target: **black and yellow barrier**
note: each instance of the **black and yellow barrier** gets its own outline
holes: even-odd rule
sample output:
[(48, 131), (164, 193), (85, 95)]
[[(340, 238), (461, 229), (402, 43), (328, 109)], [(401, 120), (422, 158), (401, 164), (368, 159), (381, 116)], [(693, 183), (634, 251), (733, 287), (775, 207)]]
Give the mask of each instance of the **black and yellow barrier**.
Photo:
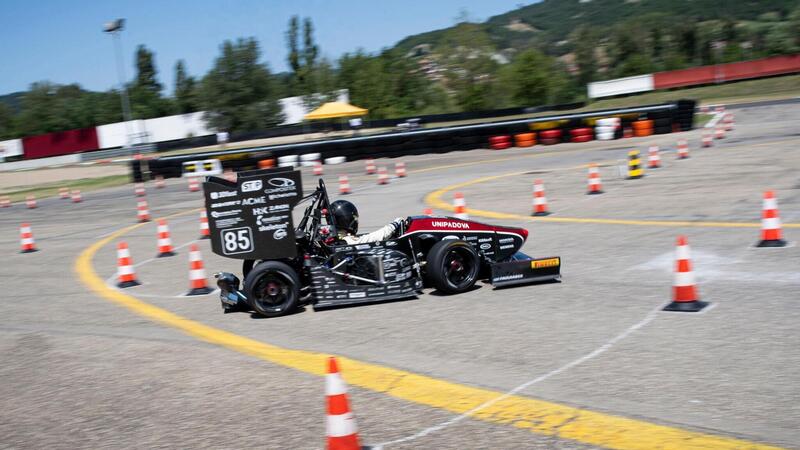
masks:
[(640, 152), (637, 150), (633, 150), (628, 152), (628, 179), (636, 179), (640, 178), (644, 176), (644, 172), (642, 166), (640, 156)]

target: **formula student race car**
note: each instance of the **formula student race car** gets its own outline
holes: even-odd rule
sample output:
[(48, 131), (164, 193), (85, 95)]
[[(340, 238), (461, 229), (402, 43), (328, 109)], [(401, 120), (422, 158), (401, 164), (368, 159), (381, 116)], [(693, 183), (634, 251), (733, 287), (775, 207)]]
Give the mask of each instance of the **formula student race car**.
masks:
[[(221, 256), (243, 260), (243, 286), (235, 274), (223, 272), (216, 274), (222, 307), (225, 312), (250, 311), (269, 317), (289, 314), (305, 303), (316, 308), (414, 298), (428, 285), (447, 295), (469, 291), (478, 280), (486, 280), (496, 287), (560, 280), (560, 257), (533, 259), (518, 251), (528, 236), (527, 229), (489, 225), (473, 221), (441, 216), (408, 216), (394, 237), (382, 242), (352, 245), (339, 240), (329, 206), (329, 199), (323, 180), (310, 194), (303, 196), (300, 172), (288, 167), (239, 173), (237, 183), (210, 176), (203, 185), (210, 226), (212, 250)], [(306, 205), (301, 219), (295, 228), (292, 212), (301, 203)]]

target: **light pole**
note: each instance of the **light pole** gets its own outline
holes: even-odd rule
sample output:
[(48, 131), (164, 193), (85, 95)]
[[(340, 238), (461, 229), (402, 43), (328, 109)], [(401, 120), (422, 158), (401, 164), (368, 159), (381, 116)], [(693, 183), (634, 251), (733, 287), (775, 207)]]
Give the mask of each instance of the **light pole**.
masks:
[(110, 22), (107, 22), (104, 26), (103, 31), (112, 35), (112, 38), (115, 44), (115, 50), (117, 62), (117, 68), (120, 85), (120, 91), (123, 119), (126, 125), (127, 138), (126, 141), (126, 146), (130, 148), (134, 134), (131, 128), (131, 109), (126, 84), (126, 78), (124, 66), (122, 46), (120, 33), (124, 28), (125, 19), (120, 18)]

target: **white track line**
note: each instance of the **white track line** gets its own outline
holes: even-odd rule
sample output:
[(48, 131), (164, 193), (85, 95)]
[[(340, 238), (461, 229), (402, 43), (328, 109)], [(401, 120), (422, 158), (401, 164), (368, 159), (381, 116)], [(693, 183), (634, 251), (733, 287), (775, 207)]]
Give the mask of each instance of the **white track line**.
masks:
[(370, 446), (371, 450), (379, 450), (386, 446), (410, 441), (444, 429), (465, 419), (477, 412), (507, 398), (517, 394), (533, 385), (541, 382), (566, 371), (600, 355), (610, 349), (617, 343), (654, 320), (665, 304), (661, 304), (650, 312), (641, 320), (609, 340), (597, 349), (574, 360), (560, 367), (524, 383), (501, 395), (478, 406), (466, 412), (431, 427), (426, 428), (414, 434), (398, 439)]

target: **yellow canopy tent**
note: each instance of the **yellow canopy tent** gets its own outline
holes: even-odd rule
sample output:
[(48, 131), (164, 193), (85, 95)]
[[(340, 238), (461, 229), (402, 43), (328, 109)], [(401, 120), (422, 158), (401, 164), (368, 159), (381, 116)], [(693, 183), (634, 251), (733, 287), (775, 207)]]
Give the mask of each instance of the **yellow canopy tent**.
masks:
[(315, 110), (305, 115), (303, 119), (310, 120), (326, 119), (359, 116), (366, 115), (369, 110), (341, 102), (329, 102), (322, 105)]

